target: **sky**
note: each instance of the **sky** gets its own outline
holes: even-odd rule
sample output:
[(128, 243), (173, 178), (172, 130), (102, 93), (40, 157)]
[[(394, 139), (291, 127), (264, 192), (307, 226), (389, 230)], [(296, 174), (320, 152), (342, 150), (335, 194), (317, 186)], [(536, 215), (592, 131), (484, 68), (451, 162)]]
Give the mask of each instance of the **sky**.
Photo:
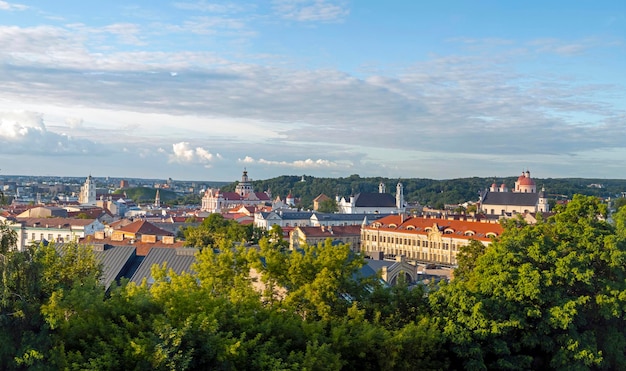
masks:
[(245, 168), (253, 181), (284, 175), (345, 176), (440, 179), (515, 176), (528, 169), (535, 178), (625, 178), (626, 172), (626, 1), (447, 1), (371, 0), (157, 1), (0, 1), (0, 174), (154, 178), (186, 180), (235, 181)]

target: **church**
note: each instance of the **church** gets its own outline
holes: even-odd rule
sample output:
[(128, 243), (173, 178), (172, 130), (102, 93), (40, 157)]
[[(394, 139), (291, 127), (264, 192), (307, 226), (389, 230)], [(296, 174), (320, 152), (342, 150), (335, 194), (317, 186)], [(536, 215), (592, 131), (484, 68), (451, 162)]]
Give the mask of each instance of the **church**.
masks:
[(510, 191), (504, 182), (499, 186), (494, 182), (491, 187), (481, 192), (479, 201), (480, 207), (480, 211), (487, 215), (492, 215), (509, 216), (519, 213), (535, 213), (540, 212), (545, 213), (549, 212), (549, 207), (547, 197), (544, 189), (538, 192), (535, 182), (530, 176), (530, 172), (526, 169), (518, 178), (514, 185), (514, 188)]
[(339, 213), (348, 214), (362, 214), (366, 213), (387, 214), (392, 214), (403, 213), (405, 210), (405, 204), (403, 192), (403, 187), (402, 183), (398, 182), (396, 188), (396, 193), (395, 197), (385, 191), (385, 185), (381, 182), (379, 185), (379, 193), (360, 193), (354, 196), (350, 196), (348, 199), (344, 198), (339, 199), (337, 195), (337, 201)]
[(202, 204), (201, 211), (213, 213), (220, 213), (239, 206), (261, 206), (271, 202), (271, 195), (267, 192), (255, 192), (246, 170), (244, 169), (241, 180), (236, 187), (235, 192), (223, 192), (218, 189), (207, 189), (202, 198)]

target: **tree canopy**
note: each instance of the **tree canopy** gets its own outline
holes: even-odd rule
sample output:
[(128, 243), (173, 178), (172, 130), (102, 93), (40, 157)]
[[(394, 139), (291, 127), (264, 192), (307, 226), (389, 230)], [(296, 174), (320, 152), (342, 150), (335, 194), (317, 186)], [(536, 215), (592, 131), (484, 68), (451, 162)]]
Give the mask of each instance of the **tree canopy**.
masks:
[[(441, 313), (442, 328), (459, 363), (463, 368), (478, 369), (504, 368), (531, 369), (587, 369), (591, 368), (624, 369), (626, 365), (626, 338), (624, 317), (626, 309), (626, 240), (606, 219), (606, 206), (600, 203), (596, 197), (579, 196), (547, 220), (540, 219), (535, 225), (525, 224), (521, 218), (506, 221), (504, 234), (482, 253), (474, 254), (476, 259), (460, 260), (461, 274), (448, 285), (431, 295), (431, 303), (435, 311)], [(468, 270), (463, 264), (472, 266)]]
[(279, 227), (260, 237), (259, 246), (241, 245), (238, 233), (229, 233), (231, 222), (217, 216), (207, 218), (197, 231), (188, 231), (204, 244), (190, 272), (175, 274), (167, 265), (151, 267), (153, 280), (139, 285), (123, 281), (106, 293), (100, 282), (101, 268), (90, 247), (72, 243), (62, 246), (32, 245), (22, 252), (14, 249), (16, 234), (2, 224), (0, 228), (0, 369), (222, 369), (297, 370), (534, 369), (626, 369), (626, 207), (608, 217), (606, 207), (596, 197), (577, 196), (567, 205), (557, 207), (556, 214), (529, 226), (522, 218), (504, 221), (504, 232), (487, 247), (475, 241), (460, 251), (458, 268), (449, 284), (412, 285), (401, 280), (391, 288), (375, 277), (362, 277), (363, 257), (351, 251), (347, 245), (333, 244), (330, 240), (295, 251), (288, 250)]

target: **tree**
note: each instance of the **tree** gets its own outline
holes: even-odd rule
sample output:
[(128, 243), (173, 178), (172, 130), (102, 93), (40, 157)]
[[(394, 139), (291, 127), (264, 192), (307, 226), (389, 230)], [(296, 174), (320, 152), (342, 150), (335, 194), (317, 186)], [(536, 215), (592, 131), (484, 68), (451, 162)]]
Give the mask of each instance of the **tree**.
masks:
[(622, 197), (623, 198), (619, 198), (614, 201), (614, 205), (613, 206), (615, 211), (619, 211), (625, 204), (626, 206), (626, 198)]
[(567, 206), (557, 209), (557, 213), (545, 221), (539, 220), (536, 225), (527, 225), (520, 219), (508, 220), (504, 225), (505, 229), (501, 237), (492, 243), (476, 261), (474, 269), (463, 274), (430, 296), (434, 313), (440, 313), (442, 328), (456, 356), (457, 367), (476, 369), (494, 368), (571, 369), (587, 369), (591, 368), (622, 369), (626, 368), (626, 268), (626, 238), (605, 220), (606, 206), (596, 198), (577, 195)]
[(334, 198), (329, 198), (320, 202), (317, 211), (324, 213), (333, 213), (338, 212), (339, 208), (337, 202)]

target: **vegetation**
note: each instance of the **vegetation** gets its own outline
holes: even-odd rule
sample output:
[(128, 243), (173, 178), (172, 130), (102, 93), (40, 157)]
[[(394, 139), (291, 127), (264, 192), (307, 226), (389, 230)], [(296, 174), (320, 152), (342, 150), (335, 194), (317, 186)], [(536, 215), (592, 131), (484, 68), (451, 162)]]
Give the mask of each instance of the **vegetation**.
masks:
[[(363, 192), (378, 192), (378, 187), (381, 181), (386, 185), (387, 192), (395, 194), (397, 181), (403, 182), (405, 199), (410, 202), (418, 202), (422, 205), (441, 208), (446, 204), (454, 205), (465, 202), (478, 200), (478, 192), (487, 188), (495, 181), (499, 183), (505, 182), (509, 187), (513, 186), (517, 176), (501, 178), (482, 178), (478, 177), (441, 180), (423, 179), (419, 178), (401, 179), (374, 177), (361, 177), (355, 174), (348, 177), (332, 178), (317, 178), (310, 176), (298, 176), (282, 176), (270, 179), (254, 181), (253, 186), (258, 191), (270, 189), (273, 197), (279, 196), (283, 198), (291, 191), (299, 201), (297, 206), (301, 208), (312, 209), (314, 199), (322, 193), (332, 198), (336, 196), (345, 197)], [(605, 198), (619, 198), (626, 189), (626, 180), (594, 179), (569, 178), (559, 179), (549, 178), (545, 179), (534, 178), (538, 188), (545, 187), (553, 204), (559, 199), (571, 199), (575, 193)], [(221, 188), (225, 191), (231, 191), (235, 190), (236, 182)]]
[(505, 369), (626, 369), (626, 207), (611, 216), (614, 223), (607, 222), (607, 208), (594, 197), (577, 196), (566, 206), (560, 206), (554, 216), (530, 226), (520, 219), (506, 221), (503, 235), (486, 248), (474, 243), (463, 250), (453, 281), (434, 287), (410, 286), (403, 282), (391, 288), (358, 274), (365, 261), (344, 245), (332, 246), (331, 241), (292, 252), (287, 250), (278, 227), (260, 238), (258, 249), (232, 243), (249, 238), (221, 216), (209, 218), (189, 234), (203, 243), (192, 273), (176, 274), (164, 267), (153, 267), (154, 284), (137, 285), (125, 282), (106, 295), (98, 279), (101, 271), (90, 249), (71, 244), (62, 249), (37, 244), (24, 251), (12, 250), (16, 236), (5, 226), (0, 226), (0, 369), (197, 369), (322, 370)]

